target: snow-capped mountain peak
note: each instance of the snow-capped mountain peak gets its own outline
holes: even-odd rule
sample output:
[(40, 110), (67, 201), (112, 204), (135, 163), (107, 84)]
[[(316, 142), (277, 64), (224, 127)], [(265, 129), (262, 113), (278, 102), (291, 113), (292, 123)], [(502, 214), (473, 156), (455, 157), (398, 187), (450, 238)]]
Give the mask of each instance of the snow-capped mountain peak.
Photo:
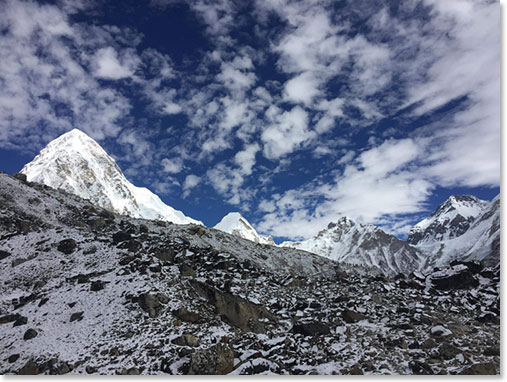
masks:
[(498, 264), (500, 252), (500, 199), (499, 195), (490, 202), (481, 200), (473, 196), (452, 196), (445, 202), (438, 206), (434, 213), (414, 226), (411, 230), (407, 242), (428, 256), (424, 268), (430, 269), (436, 266), (441, 266), (449, 263), (453, 260), (482, 261), (491, 264)]
[(433, 212), (429, 217), (424, 219), (413, 227), (410, 232), (407, 240), (409, 244), (417, 245), (435, 241), (441, 241), (460, 236), (467, 231), (473, 221), (488, 207), (489, 203), (473, 196), (465, 195), (452, 195)]
[(222, 219), (214, 228), (234, 235), (255, 242), (263, 244), (269, 244), (274, 245), (272, 238), (259, 235), (250, 223), (238, 212), (231, 212), (222, 218)]
[(99, 206), (118, 213), (138, 218), (169, 221), (178, 224), (203, 224), (186, 216), (180, 211), (176, 210), (162, 202), (159, 197), (146, 188), (136, 187), (127, 180), (116, 163), (97, 142), (78, 129), (74, 129), (60, 136), (51, 142), (31, 161), (20, 172), (26, 175), (28, 181), (42, 183), (54, 188), (61, 189), (84, 198), (88, 199)]
[(408, 273), (419, 267), (423, 260), (419, 251), (392, 235), (387, 234), (381, 229), (370, 224), (359, 223), (347, 217), (341, 217), (335, 222), (329, 223), (327, 227), (312, 238), (301, 242), (284, 242), (279, 246), (297, 248), (329, 258), (336, 261), (361, 266), (370, 267), (386, 274)]

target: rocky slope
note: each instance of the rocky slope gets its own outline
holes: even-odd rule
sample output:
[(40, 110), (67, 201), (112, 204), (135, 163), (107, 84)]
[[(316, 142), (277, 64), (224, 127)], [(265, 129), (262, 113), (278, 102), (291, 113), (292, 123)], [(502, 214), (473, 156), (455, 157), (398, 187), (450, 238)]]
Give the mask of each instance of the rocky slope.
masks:
[(499, 267), (485, 269), (474, 264), (456, 264), (425, 277), (417, 273), (408, 277), (384, 278), (359, 267), (338, 266), (334, 261), (293, 249), (262, 245), (198, 225), (176, 225), (161, 221), (140, 220), (113, 214), (65, 192), (0, 174), (0, 349), (0, 371), (5, 374), (356, 374), (499, 374)]
[(335, 223), (331, 223), (314, 237), (308, 240), (300, 242), (285, 242), (280, 245), (284, 247), (290, 247), (305, 250), (342, 263), (365, 266), (387, 275), (395, 275), (399, 273), (409, 274), (411, 272), (419, 269), (421, 264), (425, 262), (425, 256), (421, 252), (392, 235), (386, 233), (378, 227), (358, 223), (344, 216)]
[(264, 244), (275, 245), (274, 240), (270, 237), (259, 235), (253, 227), (240, 213), (236, 212), (231, 212), (224, 217), (214, 228), (254, 242)]
[(87, 199), (101, 207), (122, 214), (138, 218), (163, 220), (179, 224), (186, 224), (190, 223), (203, 224), (186, 216), (180, 211), (176, 210), (162, 202), (159, 197), (146, 188), (136, 187), (127, 180), (114, 160), (92, 139), (78, 129), (75, 129), (62, 135), (51, 142), (31, 161), (20, 172), (26, 175), (29, 181), (41, 183), (57, 189), (61, 189)]

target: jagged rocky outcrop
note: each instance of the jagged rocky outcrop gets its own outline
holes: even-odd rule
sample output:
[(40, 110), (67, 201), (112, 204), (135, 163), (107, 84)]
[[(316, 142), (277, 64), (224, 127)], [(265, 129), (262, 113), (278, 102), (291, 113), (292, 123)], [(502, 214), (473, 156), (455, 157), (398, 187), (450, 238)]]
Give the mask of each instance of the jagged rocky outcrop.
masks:
[(253, 227), (240, 213), (236, 212), (231, 212), (222, 218), (222, 219), (214, 228), (234, 235), (246, 239), (250, 240), (257, 243), (263, 244), (276, 245), (271, 237), (259, 235)]
[(394, 275), (400, 273), (406, 274), (419, 269), (420, 265), (424, 260), (424, 255), (416, 249), (392, 235), (386, 233), (378, 227), (358, 223), (347, 217), (342, 217), (335, 223), (330, 223), (327, 228), (321, 231), (313, 238), (300, 242), (284, 242), (280, 246), (302, 249), (342, 263), (364, 266), (371, 268), (387, 275)]
[(203, 224), (186, 216), (180, 211), (176, 210), (162, 202), (159, 197), (146, 188), (136, 187), (127, 180), (113, 158), (108, 155), (97, 142), (78, 129), (75, 129), (64, 134), (52, 141), (29, 163), (25, 165), (21, 171), (28, 181), (41, 183), (57, 189), (61, 189), (87, 199), (99, 206), (114, 212), (138, 218), (163, 220), (179, 224)]
[[(199, 225), (177, 225), (122, 216), (100, 208), (76, 196), (49, 187), (0, 174), (0, 307), (1, 347), (0, 372), (6, 374), (301, 374), (498, 374), (500, 362), (499, 300), (499, 268), (485, 268), (476, 264), (455, 264), (452, 269), (442, 268), (427, 276), (417, 273), (407, 276), (385, 277), (359, 267), (350, 267), (304, 251), (263, 245)], [(451, 278), (462, 280), (458, 290), (452, 287)]]

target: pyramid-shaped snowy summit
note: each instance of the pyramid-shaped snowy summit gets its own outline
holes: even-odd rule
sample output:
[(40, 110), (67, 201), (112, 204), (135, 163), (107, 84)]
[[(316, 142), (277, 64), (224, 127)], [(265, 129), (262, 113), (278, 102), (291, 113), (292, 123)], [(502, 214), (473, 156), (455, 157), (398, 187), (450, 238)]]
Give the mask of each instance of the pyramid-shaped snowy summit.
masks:
[(20, 172), (26, 175), (28, 181), (41, 183), (57, 189), (61, 189), (89, 200), (101, 207), (117, 213), (139, 218), (168, 221), (178, 224), (202, 224), (201, 222), (188, 217), (181, 212), (167, 205), (156, 195), (146, 188), (136, 187), (127, 180), (116, 163), (97, 142), (77, 128), (64, 134), (52, 141), (29, 163)]

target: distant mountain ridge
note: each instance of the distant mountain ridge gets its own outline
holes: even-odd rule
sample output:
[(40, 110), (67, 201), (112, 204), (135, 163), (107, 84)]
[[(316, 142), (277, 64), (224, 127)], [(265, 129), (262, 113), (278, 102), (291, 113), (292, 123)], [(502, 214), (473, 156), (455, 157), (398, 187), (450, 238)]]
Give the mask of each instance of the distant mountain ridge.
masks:
[[(331, 223), (314, 237), (300, 242), (285, 242), (279, 245), (304, 250), (339, 262), (371, 268), (388, 275), (430, 270), (434, 267), (448, 265), (452, 260), (484, 261), (491, 265), (498, 265), (500, 250), (500, 196), (496, 197), (491, 203), (468, 195), (452, 195), (431, 214), (411, 228), (407, 241), (403, 241), (373, 225), (358, 223), (347, 217), (342, 217), (336, 222)], [(202, 223), (163, 203), (158, 196), (145, 188), (136, 187), (127, 180), (113, 158), (108, 155), (97, 142), (79, 130), (75, 129), (53, 140), (29, 163), (20, 171), (32, 182), (42, 183), (54, 188), (61, 189), (89, 200), (101, 207), (117, 213), (152, 220), (162, 220), (180, 224), (198, 224)], [(252, 225), (238, 212), (230, 212), (214, 228), (260, 244), (276, 245), (272, 238), (258, 234)]]
[(109, 156), (97, 142), (78, 129), (74, 129), (60, 136), (51, 142), (29, 163), (24, 166), (21, 172), (26, 175), (28, 181), (41, 183), (51, 187), (64, 190), (89, 200), (101, 207), (120, 214), (124, 214), (136, 218), (167, 221), (179, 224), (203, 224), (201, 222), (186, 216), (181, 212), (167, 205), (156, 195), (146, 188), (136, 187), (127, 180), (113, 158)]
[(418, 271), (428, 272), (435, 267), (445, 266), (454, 261), (484, 261), (489, 267), (499, 264), (500, 248), (500, 194), (490, 202), (467, 195), (452, 195), (443, 203), (439, 205), (431, 215), (415, 225), (410, 231), (407, 241), (403, 241), (373, 225), (358, 223), (347, 217), (340, 218), (337, 223), (331, 223), (314, 237), (300, 242), (285, 241), (280, 246), (301, 249), (341, 262), (369, 267), (388, 275)]
[(423, 253), (392, 235), (386, 233), (381, 229), (373, 225), (358, 223), (347, 217), (342, 217), (335, 223), (330, 223), (327, 228), (321, 231), (313, 238), (300, 242), (283, 242), (280, 246), (295, 248), (318, 254), (336, 261), (354, 265), (366, 266), (388, 275), (394, 275), (400, 273), (409, 273), (418, 268), (424, 260)]

